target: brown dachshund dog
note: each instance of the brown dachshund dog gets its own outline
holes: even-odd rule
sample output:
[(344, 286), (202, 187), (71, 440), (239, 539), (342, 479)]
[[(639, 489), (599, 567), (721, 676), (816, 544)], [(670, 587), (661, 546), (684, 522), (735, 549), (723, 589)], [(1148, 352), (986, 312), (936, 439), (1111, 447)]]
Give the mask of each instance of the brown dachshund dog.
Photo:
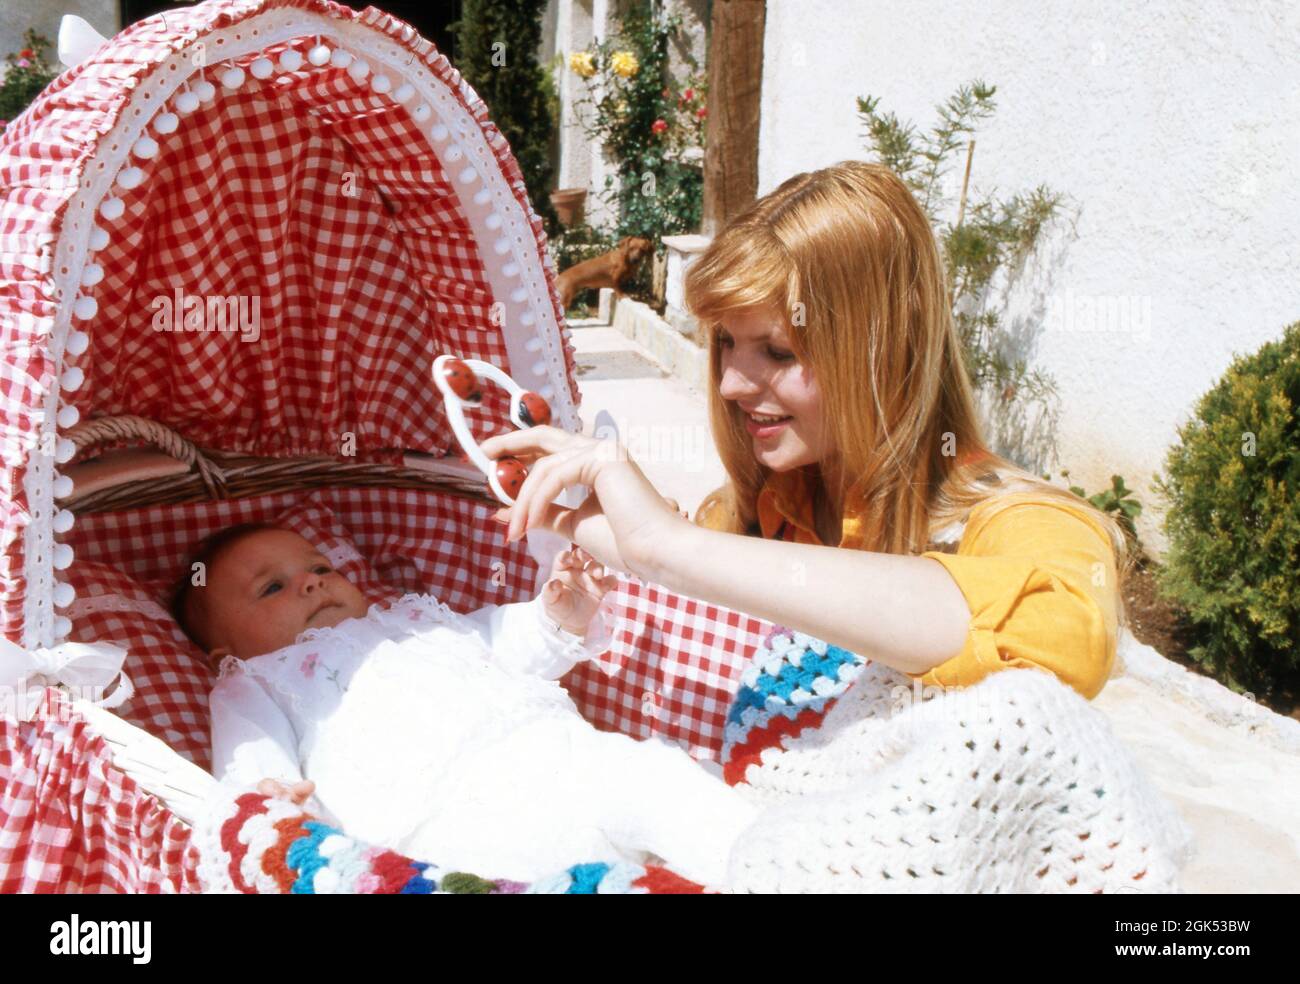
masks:
[(630, 278), (643, 258), (652, 253), (653, 245), (650, 239), (643, 237), (625, 237), (614, 250), (571, 267), (558, 274), (557, 285), (564, 310), (568, 309), (578, 291), (585, 288), (611, 287), (619, 294), (622, 283)]

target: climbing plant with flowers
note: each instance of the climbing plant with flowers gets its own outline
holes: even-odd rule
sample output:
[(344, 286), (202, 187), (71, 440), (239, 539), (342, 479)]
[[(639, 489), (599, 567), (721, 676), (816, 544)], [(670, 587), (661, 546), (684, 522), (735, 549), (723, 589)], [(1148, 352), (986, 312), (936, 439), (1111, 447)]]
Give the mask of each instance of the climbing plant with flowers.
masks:
[(0, 132), (33, 101), (38, 94), (57, 76), (58, 72), (45, 63), (45, 54), (52, 44), (48, 39), (29, 29), (24, 36), (24, 48), (5, 57), (6, 68), (3, 80), (0, 84)]
[(577, 101), (579, 120), (589, 138), (599, 141), (609, 159), (617, 165), (618, 173), (607, 177), (603, 196), (616, 205), (618, 220), (615, 236), (644, 235), (657, 242), (662, 235), (693, 231), (699, 227), (702, 208), (702, 175), (690, 156), (703, 147), (707, 116), (706, 85), (701, 72), (679, 81), (669, 72), (669, 47), (682, 28), (680, 15), (660, 12), (653, 4), (633, 4), (624, 14), (617, 34), (597, 45), (569, 55), (569, 69), (586, 82), (586, 95)]

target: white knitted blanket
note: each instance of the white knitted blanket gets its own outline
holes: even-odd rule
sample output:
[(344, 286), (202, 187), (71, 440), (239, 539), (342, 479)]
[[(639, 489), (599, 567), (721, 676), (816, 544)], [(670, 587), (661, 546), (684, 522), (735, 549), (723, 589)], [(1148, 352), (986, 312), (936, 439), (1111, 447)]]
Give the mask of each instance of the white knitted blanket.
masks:
[(1178, 892), (1180, 869), (1192, 853), (1191, 831), (1143, 775), (1102, 714), (1049, 673), (1026, 670), (999, 671), (972, 687), (921, 699), (910, 678), (871, 663), (816, 730), (785, 741), (786, 749), (767, 749), (746, 774), (750, 796), (769, 808), (738, 840), (731, 853), (727, 890), (738, 892), (1048, 892)]

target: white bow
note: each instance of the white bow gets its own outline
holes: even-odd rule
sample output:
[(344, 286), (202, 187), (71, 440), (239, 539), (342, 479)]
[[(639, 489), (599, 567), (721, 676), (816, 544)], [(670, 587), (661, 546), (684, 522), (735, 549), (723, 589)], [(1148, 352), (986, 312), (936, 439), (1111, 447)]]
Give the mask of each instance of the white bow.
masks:
[[(133, 687), (122, 669), (127, 654), (125, 650), (107, 643), (90, 644), (66, 642), (51, 648), (27, 650), (6, 639), (0, 639), (0, 693), (12, 700), (16, 698), (32, 703), (33, 691), (39, 693), (40, 688), (60, 684), (69, 688), (75, 696), (84, 698), (107, 709), (118, 707), (133, 695)], [(107, 697), (101, 696), (116, 679), (117, 685), (113, 693)], [(29, 713), (18, 715), (25, 719), (31, 717)]]

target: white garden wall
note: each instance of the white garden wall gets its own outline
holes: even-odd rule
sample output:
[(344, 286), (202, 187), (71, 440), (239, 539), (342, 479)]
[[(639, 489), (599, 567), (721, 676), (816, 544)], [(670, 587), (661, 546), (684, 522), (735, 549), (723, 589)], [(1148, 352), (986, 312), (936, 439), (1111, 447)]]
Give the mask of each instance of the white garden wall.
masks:
[[(1195, 401), (1227, 366), (1234, 352), (1252, 350), (1300, 317), (1300, 7), (1285, 0), (1084, 4), (1035, 0), (985, 3), (921, 0), (768, 0), (760, 148), (760, 195), (796, 172), (866, 155), (855, 97), (880, 95), (880, 108), (927, 128), (934, 120), (933, 105), (976, 76), (997, 85), (998, 114), (978, 135), (972, 183), (1004, 192), (1030, 189), (1041, 182), (1070, 195), (1079, 207), (1076, 227), (1056, 230), (1013, 301), (1035, 364), (1055, 376), (1061, 397), (1054, 471), (1065, 466), (1091, 493), (1117, 471), (1153, 506), (1149, 481)], [(1143, 536), (1154, 539), (1154, 517), (1148, 515)]]

